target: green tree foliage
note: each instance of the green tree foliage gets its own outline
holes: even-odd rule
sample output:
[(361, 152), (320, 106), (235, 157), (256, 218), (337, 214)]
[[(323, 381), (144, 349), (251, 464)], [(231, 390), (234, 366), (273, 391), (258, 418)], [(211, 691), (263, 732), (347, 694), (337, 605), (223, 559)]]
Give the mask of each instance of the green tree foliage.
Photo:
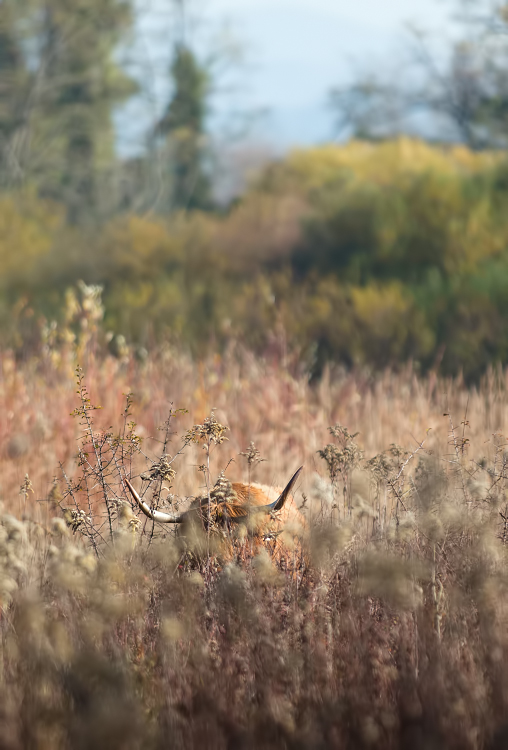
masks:
[(71, 223), (82, 223), (105, 213), (111, 204), (111, 174), (115, 161), (114, 136), (112, 118), (114, 108), (134, 92), (134, 84), (115, 62), (114, 52), (128, 30), (131, 22), (130, 0), (30, 0), (20, 3), (16, 0), (2, 2), (2, 32), (6, 45), (0, 58), (3, 88), (13, 79), (4, 94), (11, 122), (4, 121), (4, 160), (11, 182), (36, 184), (41, 195), (65, 202)]
[(185, 218), (174, 216), (168, 225), (147, 220), (122, 222), (105, 241), (110, 261), (108, 319), (114, 328), (147, 341), (148, 335), (177, 337), (199, 352), (211, 339), (218, 347), (237, 336), (261, 352), (280, 327), (318, 375), (327, 360), (384, 368), (412, 358), (426, 368), (442, 357), (442, 367), (449, 373), (463, 368), (469, 377), (476, 377), (493, 361), (508, 362), (508, 314), (504, 299), (508, 238), (506, 163), (502, 155), (471, 152), (464, 148), (442, 149), (404, 139), (375, 146), (359, 142), (295, 152), (270, 168), (225, 218), (205, 217), (195, 212)]
[(16, 7), (12, 3), (4, 2), (0, 4), (0, 172), (0, 186), (7, 189), (18, 183), (23, 177), (23, 165), (20, 157), (28, 134), (29, 120), (29, 98), (31, 78), (23, 51), (21, 35), (18, 28)]
[(173, 84), (173, 94), (165, 113), (158, 124), (156, 133), (165, 143), (169, 166), (171, 173), (171, 203), (173, 208), (191, 209), (198, 208), (204, 209), (211, 207), (211, 182), (204, 168), (204, 159), (205, 125), (207, 110), (207, 97), (209, 89), (209, 78), (205, 69), (201, 66), (192, 50), (183, 43), (179, 43), (176, 47), (171, 67), (171, 76)]
[(328, 361), (354, 366), (381, 368), (411, 360), (428, 369), (439, 362), (444, 372), (456, 373), (462, 369), (467, 377), (474, 380), (493, 362), (508, 364), (508, 235), (508, 168), (503, 154), (473, 152), (465, 148), (438, 148), (406, 139), (375, 145), (361, 142), (297, 151), (267, 169), (259, 180), (225, 216), (197, 211), (177, 211), (166, 217), (123, 215), (90, 232), (70, 230), (57, 206), (21, 192), (0, 200), (0, 277), (2, 281), (2, 338), (18, 347), (36, 339), (36, 329), (65, 316), (65, 290), (79, 280), (104, 286), (105, 328), (147, 348), (159, 341), (179, 342), (199, 356), (210, 347), (219, 350), (238, 338), (261, 355), (283, 337), (318, 377)]

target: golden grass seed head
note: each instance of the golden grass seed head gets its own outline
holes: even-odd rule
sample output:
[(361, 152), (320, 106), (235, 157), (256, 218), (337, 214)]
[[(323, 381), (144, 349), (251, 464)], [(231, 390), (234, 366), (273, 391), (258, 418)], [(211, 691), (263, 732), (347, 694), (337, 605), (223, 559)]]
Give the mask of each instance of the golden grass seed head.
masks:
[(277, 586), (281, 586), (284, 582), (284, 576), (277, 568), (274, 563), (272, 558), (266, 549), (261, 549), (258, 554), (254, 557), (252, 564), (258, 579), (261, 583)]
[(22, 541), (26, 540), (27, 532), (26, 527), (22, 521), (9, 514), (4, 514), (1, 518), (1, 522), (7, 532), (9, 540)]
[(356, 519), (361, 520), (367, 518), (377, 518), (377, 513), (370, 503), (361, 495), (357, 493), (354, 493), (351, 498), (351, 504), (353, 515)]
[(78, 566), (88, 573), (90, 574), (94, 573), (97, 569), (98, 562), (96, 556), (89, 552), (81, 555), (77, 558), (77, 562)]
[(74, 654), (74, 650), (67, 629), (61, 619), (53, 619), (48, 624), (48, 638), (52, 650), (53, 656), (58, 663), (63, 664), (69, 664)]
[(283, 528), (278, 537), (285, 548), (291, 551), (297, 548), (300, 541), (304, 538), (305, 532), (301, 524), (297, 521), (294, 522), (286, 523)]
[(162, 617), (160, 628), (160, 633), (162, 638), (168, 643), (172, 644), (180, 640), (185, 637), (187, 631), (182, 622), (176, 617), (172, 616)]
[(2, 606), (6, 606), (12, 602), (14, 592), (19, 588), (16, 580), (2, 571), (0, 571), (0, 601)]
[(125, 501), (121, 501), (118, 503), (117, 514), (118, 520), (121, 525), (127, 525), (131, 520), (134, 516), (131, 504)]
[(237, 524), (233, 530), (233, 534), (235, 539), (239, 541), (240, 543), (244, 543), (248, 536), (248, 530), (246, 524)]
[(343, 554), (353, 538), (353, 528), (349, 523), (344, 523), (339, 526), (332, 526), (325, 524), (317, 524), (311, 527), (308, 539), (309, 550), (312, 562), (319, 568), (325, 567), (332, 564), (335, 557)]
[(318, 474), (314, 473), (311, 480), (311, 485), (310, 494), (312, 499), (326, 505), (331, 506), (334, 501), (334, 488), (332, 483)]
[(63, 518), (59, 517), (52, 518), (50, 523), (52, 531), (56, 536), (67, 537), (69, 534), (69, 526)]
[(48, 548), (48, 558), (50, 561), (58, 559), (60, 555), (61, 551), (62, 550), (55, 545), (51, 544), (50, 544)]
[(0, 550), (4, 548), (4, 547), (7, 543), (8, 537), (8, 532), (6, 528), (0, 523)]
[(395, 608), (413, 610), (422, 604), (423, 598), (423, 592), (419, 582), (424, 578), (428, 577), (423, 566), (411, 563), (398, 556), (371, 550), (359, 558), (358, 590), (360, 594), (374, 596), (386, 601)]

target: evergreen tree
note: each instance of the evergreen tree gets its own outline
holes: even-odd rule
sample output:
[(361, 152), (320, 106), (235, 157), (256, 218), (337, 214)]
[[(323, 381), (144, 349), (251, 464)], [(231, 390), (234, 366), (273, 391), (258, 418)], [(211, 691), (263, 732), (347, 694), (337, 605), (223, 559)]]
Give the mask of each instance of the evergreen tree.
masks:
[(204, 149), (206, 115), (207, 111), (206, 102), (209, 89), (209, 78), (206, 71), (199, 63), (195, 55), (184, 43), (180, 43), (176, 48), (171, 67), (171, 74), (174, 86), (173, 95), (165, 113), (157, 127), (157, 135), (163, 138), (167, 146), (171, 172), (171, 203), (174, 208), (195, 209), (206, 209), (212, 206), (211, 183), (204, 167), (205, 147)]
[(14, 187), (23, 177), (23, 149), (27, 131), (28, 96), (30, 85), (30, 75), (22, 50), (20, 37), (15, 23), (16, 17), (9, 4), (0, 2), (0, 185), (5, 188)]

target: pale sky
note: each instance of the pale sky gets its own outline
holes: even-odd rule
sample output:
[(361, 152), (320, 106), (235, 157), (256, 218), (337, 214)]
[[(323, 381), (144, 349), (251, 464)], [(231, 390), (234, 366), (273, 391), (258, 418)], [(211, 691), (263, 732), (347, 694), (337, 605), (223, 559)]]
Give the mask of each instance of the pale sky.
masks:
[[(250, 138), (283, 150), (294, 145), (306, 145), (325, 141), (333, 138), (333, 119), (326, 106), (328, 93), (333, 86), (347, 81), (355, 69), (378, 69), (394, 63), (406, 40), (405, 23), (411, 22), (430, 30), (439, 30), (448, 24), (453, 4), (448, 0), (284, 0), (202, 0), (197, 12), (201, 24), (194, 33), (197, 45), (203, 49), (213, 46), (212, 40), (227, 23), (230, 37), (236, 39), (243, 50), (244, 63), (230, 66), (219, 82), (227, 91), (217, 95), (212, 103), (218, 132), (233, 118), (232, 111), (244, 112), (251, 121)], [(143, 121), (162, 107), (167, 97), (167, 67), (172, 35), (169, 0), (139, 0), (138, 37), (131, 50), (137, 61), (142, 60), (143, 79), (151, 81), (151, 95), (140, 109), (139, 103), (129, 105), (120, 116), (123, 123), (127, 119), (130, 127), (122, 128), (120, 147), (126, 152), (135, 150), (141, 139)], [(263, 116), (253, 117), (249, 112), (264, 111)]]

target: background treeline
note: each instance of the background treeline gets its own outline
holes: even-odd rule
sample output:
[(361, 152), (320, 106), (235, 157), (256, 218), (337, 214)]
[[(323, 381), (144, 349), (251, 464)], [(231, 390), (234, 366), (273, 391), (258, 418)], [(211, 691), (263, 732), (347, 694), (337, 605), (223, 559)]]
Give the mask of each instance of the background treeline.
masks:
[[(191, 349), (198, 356), (238, 338), (260, 354), (275, 344), (297, 349), (315, 376), (327, 361), (380, 368), (411, 360), (426, 368), (440, 366), (446, 374), (461, 371), (475, 379), (491, 362), (508, 362), (508, 167), (503, 150), (490, 146), (429, 144), (396, 134), (389, 140), (352, 140), (347, 144), (297, 151), (270, 165), (228, 206), (217, 204), (212, 154), (206, 128), (213, 88), (213, 64), (199, 58), (189, 43), (183, 2), (175, 27), (167, 107), (148, 129), (145, 149), (138, 156), (120, 158), (115, 147), (114, 117), (118, 104), (138, 95), (142, 83), (122, 56), (134, 31), (132, 5), (126, 0), (32, 0), (22, 3), (6, 0), (0, 5), (0, 341), (26, 356), (58, 334), (58, 323), (80, 322), (74, 311), (78, 281), (103, 286), (104, 328), (114, 352), (124, 340), (146, 350), (167, 339)], [(476, 132), (487, 133), (486, 105), (475, 114)], [(501, 132), (501, 90), (488, 89), (499, 100), (493, 133)]]
[(0, 199), (3, 336), (13, 341), (17, 330), (25, 331), (19, 345), (38, 338), (37, 329), (66, 314), (66, 290), (80, 280), (104, 285), (105, 328), (147, 348), (164, 338), (187, 345), (199, 354), (209, 346), (221, 347), (237, 336), (258, 352), (264, 351), (276, 335), (285, 336), (290, 346), (297, 346), (316, 373), (327, 359), (383, 367), (412, 358), (428, 368), (440, 360), (447, 372), (463, 368), (468, 376), (478, 375), (490, 361), (505, 361), (508, 354), (508, 166), (503, 156), (488, 153), (474, 154), (463, 147), (443, 149), (406, 139), (374, 145), (359, 142), (298, 152), (269, 167), (257, 182), (224, 216), (200, 211), (178, 212), (167, 218), (124, 214), (88, 232), (69, 226), (62, 208), (29, 194), (9, 194)]

